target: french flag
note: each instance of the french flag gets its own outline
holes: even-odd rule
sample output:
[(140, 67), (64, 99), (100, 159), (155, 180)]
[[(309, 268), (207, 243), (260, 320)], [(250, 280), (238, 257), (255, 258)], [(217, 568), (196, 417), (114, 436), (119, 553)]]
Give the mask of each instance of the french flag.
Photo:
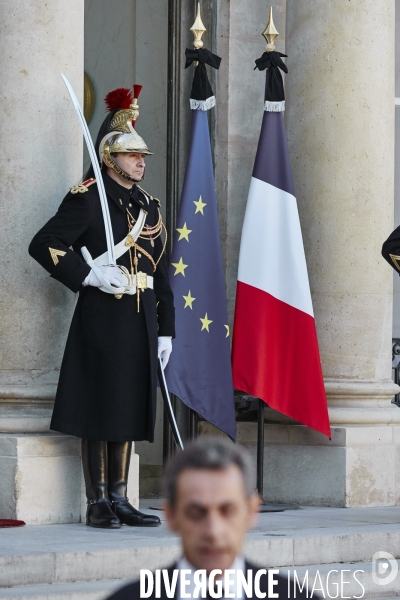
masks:
[(282, 108), (266, 101), (262, 126), (248, 198), (241, 239), (232, 350), (233, 378), (235, 388), (263, 400), (271, 408), (297, 421), (330, 437), (330, 426), (304, 249), (288, 151)]

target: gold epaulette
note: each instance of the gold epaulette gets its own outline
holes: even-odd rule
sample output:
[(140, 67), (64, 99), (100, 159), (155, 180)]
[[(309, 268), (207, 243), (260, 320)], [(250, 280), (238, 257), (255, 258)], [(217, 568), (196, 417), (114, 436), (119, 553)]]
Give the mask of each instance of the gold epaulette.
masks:
[(157, 203), (159, 207), (161, 204), (160, 200), (156, 198), (151, 195), (140, 186), (137, 183), (137, 188), (145, 194), (151, 200)]
[(96, 178), (90, 178), (79, 185), (71, 187), (69, 191), (73, 194), (81, 193), (84, 193), (88, 191), (88, 187), (95, 183), (96, 182)]

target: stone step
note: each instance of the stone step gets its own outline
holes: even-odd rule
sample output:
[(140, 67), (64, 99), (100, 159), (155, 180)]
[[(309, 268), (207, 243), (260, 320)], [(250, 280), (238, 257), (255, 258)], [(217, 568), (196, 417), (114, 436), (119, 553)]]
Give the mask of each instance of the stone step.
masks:
[[(114, 532), (106, 532), (107, 540), (103, 531), (83, 530), (82, 534), (99, 535), (96, 546), (90, 544), (84, 549), (77, 544), (73, 551), (33, 552), (16, 555), (0, 556), (0, 588), (21, 585), (63, 583), (78, 581), (113, 579), (131, 579), (138, 576), (141, 568), (152, 569), (163, 567), (179, 557), (180, 551), (178, 540), (174, 538), (145, 539), (145, 537), (132, 539), (125, 538), (126, 544), (122, 545), (111, 539)], [(394, 555), (396, 554), (395, 544), (399, 549), (398, 537), (388, 541), (388, 536), (376, 533), (372, 536), (357, 533), (342, 535), (308, 536), (304, 538), (273, 536), (264, 533), (264, 539), (256, 538), (246, 540), (245, 555), (257, 564), (266, 565), (270, 567), (285, 567), (296, 565), (297, 571), (314, 561), (307, 560), (319, 554), (322, 564), (330, 566), (337, 563), (361, 561), (367, 556), (372, 557), (376, 548), (383, 548)], [(85, 526), (67, 526), (82, 530)], [(332, 557), (335, 562), (329, 562)], [(63, 526), (52, 526), (59, 528)]]
[[(380, 585), (372, 580), (372, 562), (366, 563), (336, 563), (327, 565), (323, 564), (292, 568), (284, 567), (279, 569), (280, 574), (291, 578), (290, 597), (295, 597), (294, 588), (295, 573), (297, 582), (303, 585), (304, 581), (308, 581), (309, 597), (314, 590), (314, 596), (317, 592), (320, 597), (333, 598), (352, 598), (361, 597), (365, 600), (389, 600), (400, 597), (400, 577), (396, 577), (393, 582), (386, 585)], [(103, 600), (127, 581), (122, 580), (79, 581), (75, 582), (19, 586), (0, 588), (0, 600)]]
[[(373, 579), (372, 574), (374, 568), (372, 562), (361, 562), (343, 563), (323, 564), (300, 567), (285, 568), (279, 569), (280, 574), (291, 577), (291, 598), (295, 597), (293, 590), (293, 582), (295, 578), (303, 584), (305, 578), (308, 582), (309, 598), (314, 587), (314, 595), (318, 593), (321, 598), (352, 598), (361, 597), (365, 600), (377, 600), (396, 597), (400, 596), (400, 561), (397, 561), (398, 574), (392, 582), (382, 585)], [(378, 581), (383, 581), (382, 576), (378, 576)]]
[[(0, 537), (0, 588), (49, 584), (64, 584), (80, 581), (126, 580), (136, 578), (142, 568), (154, 570), (172, 563), (180, 554), (179, 538), (167, 529), (164, 512), (150, 510), (157, 502), (149, 500), (140, 507), (149, 514), (159, 514), (163, 525), (155, 528), (132, 528), (124, 526), (119, 530), (106, 530), (89, 528), (82, 524), (36, 526), (2, 530)], [(304, 508), (277, 513), (267, 513), (260, 515), (258, 524), (247, 536), (245, 551), (246, 556), (255, 563), (272, 567), (305, 567), (309, 565), (361, 562), (370, 562), (376, 551), (383, 550), (398, 558), (400, 546), (400, 507), (381, 509), (354, 509)]]

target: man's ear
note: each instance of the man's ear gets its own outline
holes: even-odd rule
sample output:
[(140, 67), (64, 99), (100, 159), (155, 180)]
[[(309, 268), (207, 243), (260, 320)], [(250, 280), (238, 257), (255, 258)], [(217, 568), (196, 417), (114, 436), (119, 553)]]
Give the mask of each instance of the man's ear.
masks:
[(172, 531), (178, 531), (177, 523), (176, 518), (175, 511), (168, 501), (165, 501), (164, 506), (163, 506), (167, 520), (169, 526)]

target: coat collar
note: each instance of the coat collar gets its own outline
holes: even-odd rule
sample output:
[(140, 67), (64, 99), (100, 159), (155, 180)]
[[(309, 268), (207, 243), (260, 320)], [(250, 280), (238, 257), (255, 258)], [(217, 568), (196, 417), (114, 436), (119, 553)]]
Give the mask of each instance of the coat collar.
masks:
[(126, 188), (119, 184), (106, 173), (105, 172), (103, 178), (107, 195), (111, 198), (118, 208), (125, 213), (126, 209), (136, 205), (140, 208), (145, 207), (145, 201), (142, 197), (142, 194), (134, 183), (131, 188)]

